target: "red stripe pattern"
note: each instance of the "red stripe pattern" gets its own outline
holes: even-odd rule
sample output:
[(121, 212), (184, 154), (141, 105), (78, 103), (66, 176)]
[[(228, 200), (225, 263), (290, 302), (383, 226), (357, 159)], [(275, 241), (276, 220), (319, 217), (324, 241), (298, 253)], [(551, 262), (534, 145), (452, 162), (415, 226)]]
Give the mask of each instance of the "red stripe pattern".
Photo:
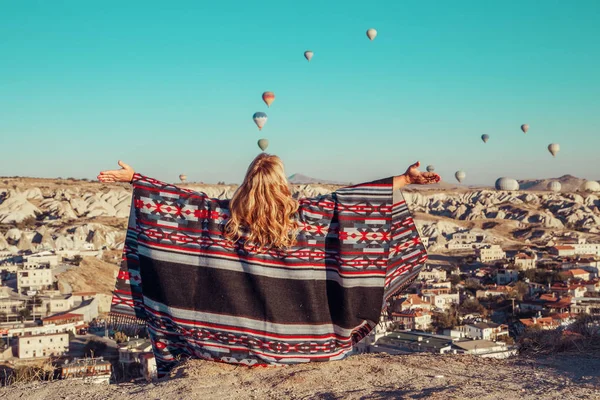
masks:
[[(323, 361), (339, 359), (351, 353), (353, 345), (366, 336), (376, 324), (389, 298), (406, 288), (416, 277), (426, 259), (426, 253), (408, 209), (399, 192), (393, 194), (391, 178), (340, 189), (330, 194), (311, 199), (301, 199), (298, 217), (301, 227), (297, 245), (287, 250), (273, 250), (260, 254), (240, 250), (239, 244), (230, 243), (223, 235), (223, 228), (229, 217), (228, 201), (208, 198), (205, 194), (183, 189), (136, 173), (130, 220), (122, 261), (112, 301), (111, 316), (123, 330), (127, 329), (127, 321), (138, 330), (140, 321), (144, 321), (153, 344), (160, 374), (164, 374), (183, 356), (254, 366), (279, 365), (310, 361)], [(209, 304), (193, 304), (191, 308), (158, 302), (144, 295), (142, 277), (145, 263), (152, 262), (154, 256), (165, 262), (190, 263), (190, 268), (211, 268), (217, 273), (233, 271), (245, 280), (252, 274), (268, 279), (276, 279), (284, 287), (305, 291), (306, 303), (305, 313), (313, 307), (342, 307), (328, 310), (332, 319), (310, 324), (297, 322), (302, 315), (290, 315), (290, 322), (270, 320), (266, 311), (262, 320), (233, 312), (217, 313), (210, 308), (241, 301), (248, 302), (258, 310), (262, 307), (287, 307), (285, 296), (270, 305), (260, 303), (259, 298), (241, 298), (215, 299)], [(310, 303), (321, 296), (340, 296), (320, 304)], [(183, 279), (177, 286), (182, 291), (191, 290)], [(289, 304), (290, 313), (297, 312), (298, 304)], [(147, 284), (168, 287), (166, 282), (148, 282)]]

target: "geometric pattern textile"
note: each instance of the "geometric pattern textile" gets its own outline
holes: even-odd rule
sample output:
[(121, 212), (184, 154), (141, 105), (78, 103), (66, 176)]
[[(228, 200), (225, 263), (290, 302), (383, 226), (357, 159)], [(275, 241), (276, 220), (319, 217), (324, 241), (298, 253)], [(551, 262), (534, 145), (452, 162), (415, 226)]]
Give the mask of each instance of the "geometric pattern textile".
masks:
[(393, 178), (346, 187), (315, 198), (301, 199), (297, 219), (300, 225), (296, 245), (287, 249), (256, 253), (244, 249), (243, 242), (231, 243), (224, 236), (224, 227), (229, 217), (228, 201), (209, 198), (203, 193), (180, 188), (136, 173), (133, 180), (133, 195), (126, 240), (111, 307), (111, 318), (121, 321), (128, 318), (134, 323), (144, 321), (150, 337), (160, 376), (165, 375), (181, 358), (190, 357), (253, 366), (267, 366), (342, 359), (350, 354), (352, 348), (374, 328), (389, 299), (404, 290), (416, 279), (428, 256), (401, 193), (392, 189)]

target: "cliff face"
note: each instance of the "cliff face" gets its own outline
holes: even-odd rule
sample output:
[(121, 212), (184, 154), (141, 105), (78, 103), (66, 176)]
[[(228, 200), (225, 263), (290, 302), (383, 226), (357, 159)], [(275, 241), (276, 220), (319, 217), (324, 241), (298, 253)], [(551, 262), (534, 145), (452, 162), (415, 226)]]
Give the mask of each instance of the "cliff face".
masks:
[(267, 398), (316, 399), (517, 399), (597, 399), (600, 392), (600, 358), (578, 355), (533, 360), (520, 358), (505, 360), (478, 358), (468, 356), (420, 354), (401, 356), (391, 356), (383, 354), (357, 355), (339, 362), (315, 363), (279, 368), (250, 368), (197, 360), (189, 361), (173, 371), (170, 379), (154, 383), (99, 385), (70, 381), (47, 382), (0, 389), (0, 397), (7, 400), (20, 399), (36, 400), (55, 399), (133, 399), (137, 400), (164, 399), (217, 399), (221, 400), (245, 398), (263, 399)]

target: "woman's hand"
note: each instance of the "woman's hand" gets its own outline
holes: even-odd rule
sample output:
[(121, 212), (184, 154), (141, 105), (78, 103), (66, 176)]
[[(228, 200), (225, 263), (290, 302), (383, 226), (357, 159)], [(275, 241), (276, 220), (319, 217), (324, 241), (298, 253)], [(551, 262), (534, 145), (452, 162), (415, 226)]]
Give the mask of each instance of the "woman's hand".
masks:
[(121, 161), (118, 161), (118, 165), (122, 167), (122, 169), (116, 170), (112, 170), (102, 171), (97, 177), (99, 181), (104, 182), (126, 182), (128, 183), (132, 181), (135, 172), (132, 167), (128, 165)]
[(394, 177), (394, 190), (400, 189), (402, 187), (406, 185), (413, 184), (432, 184), (437, 183), (442, 179), (437, 173), (423, 172), (419, 171), (420, 162), (418, 160), (415, 164), (411, 165), (403, 175), (398, 176)]

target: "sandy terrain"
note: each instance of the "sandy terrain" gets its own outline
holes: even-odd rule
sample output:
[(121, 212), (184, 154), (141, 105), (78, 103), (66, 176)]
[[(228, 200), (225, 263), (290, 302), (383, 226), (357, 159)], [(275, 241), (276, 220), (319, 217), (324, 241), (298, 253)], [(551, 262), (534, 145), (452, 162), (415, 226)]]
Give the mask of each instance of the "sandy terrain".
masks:
[(142, 400), (217, 399), (221, 400), (242, 398), (265, 399), (479, 399), (587, 399), (600, 398), (600, 357), (573, 355), (559, 358), (498, 360), (463, 356), (420, 355), (394, 356), (381, 354), (355, 356), (341, 362), (317, 363), (280, 368), (259, 368), (255, 369), (195, 360), (181, 366), (172, 372), (172, 378), (155, 383), (130, 383), (115, 385), (89, 384), (64, 381), (38, 383), (0, 389), (0, 397), (7, 400), (20, 399), (36, 400), (55, 399), (138, 399)]

